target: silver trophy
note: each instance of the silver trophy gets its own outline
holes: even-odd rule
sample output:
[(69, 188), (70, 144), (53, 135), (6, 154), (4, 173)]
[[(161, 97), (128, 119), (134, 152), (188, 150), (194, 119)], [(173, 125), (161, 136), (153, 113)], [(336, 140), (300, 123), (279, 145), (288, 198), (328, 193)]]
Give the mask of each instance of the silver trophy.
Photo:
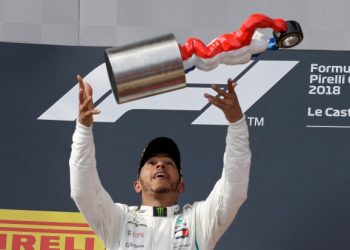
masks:
[(122, 103), (174, 90), (186, 87), (186, 81), (183, 63), (177, 42), (173, 34), (168, 34), (162, 36), (130, 44), (124, 46), (105, 50), (105, 57), (107, 69), (112, 88), (115, 98), (118, 103)]
[[(105, 59), (108, 73), (111, 85), (115, 98), (118, 103), (122, 103), (186, 87), (186, 81), (185, 74), (196, 68), (207, 71), (212, 70), (220, 64), (227, 64), (232, 65), (246, 63), (254, 56), (255, 57), (266, 50), (275, 50), (281, 48), (288, 48), (293, 47), (300, 43), (303, 39), (303, 33), (298, 22), (294, 21), (285, 21), (279, 18), (272, 19), (265, 15), (257, 13), (250, 16), (243, 24), (238, 31), (222, 35), (207, 45), (195, 37), (187, 40), (185, 44), (181, 45), (177, 42), (173, 34), (169, 34), (119, 47), (111, 48), (105, 50)], [(273, 28), (273, 37), (269, 38), (265, 35), (257, 31), (258, 28)]]

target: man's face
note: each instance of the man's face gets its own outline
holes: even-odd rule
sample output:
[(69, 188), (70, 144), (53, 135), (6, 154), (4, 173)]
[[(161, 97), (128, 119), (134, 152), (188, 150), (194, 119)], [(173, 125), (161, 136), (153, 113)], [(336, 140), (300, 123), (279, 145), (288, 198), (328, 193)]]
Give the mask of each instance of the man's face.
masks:
[(147, 160), (144, 165), (141, 169), (140, 173), (139, 178), (140, 185), (142, 189), (141, 192), (149, 192), (158, 194), (167, 193), (178, 193), (183, 191), (178, 189), (181, 182), (181, 177), (174, 161), (168, 156), (163, 154), (159, 154), (152, 157)]

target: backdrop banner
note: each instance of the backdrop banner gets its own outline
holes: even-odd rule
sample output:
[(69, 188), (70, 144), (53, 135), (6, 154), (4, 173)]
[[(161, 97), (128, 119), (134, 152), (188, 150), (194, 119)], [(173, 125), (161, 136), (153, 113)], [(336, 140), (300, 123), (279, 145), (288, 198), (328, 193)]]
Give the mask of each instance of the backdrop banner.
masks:
[(178, 144), (182, 155), (182, 166), (186, 190), (181, 196), (180, 205), (205, 199), (221, 174), (225, 137), (227, 128), (225, 119), (218, 109), (209, 105), (203, 94), (207, 92), (211, 93), (210, 84), (215, 83), (224, 87), (229, 76), (238, 82), (237, 93), (249, 126), (251, 146), (253, 154), (248, 197), (233, 223), (218, 244), (216, 249), (303, 250), (350, 249), (350, 201), (348, 197), (350, 169), (350, 101), (350, 51), (279, 50), (265, 52), (255, 59), (243, 65), (228, 66), (222, 65), (208, 73), (197, 69), (186, 74), (187, 88), (122, 104), (117, 104), (112, 93), (104, 61), (104, 47), (77, 47), (0, 43), (0, 67), (1, 77), (0, 106), (2, 116), (0, 134), (1, 155), (0, 160), (0, 249), (88, 249), (105, 249), (83, 220), (70, 196), (69, 183), (69, 164), (70, 148), (78, 110), (78, 92), (76, 75), (81, 74), (93, 87), (95, 105), (101, 110), (101, 114), (95, 117), (94, 131), (97, 165), (102, 183), (115, 201), (132, 205), (140, 205), (140, 196), (134, 192), (132, 183), (137, 176), (138, 165), (143, 148), (150, 139), (160, 136), (172, 137)]

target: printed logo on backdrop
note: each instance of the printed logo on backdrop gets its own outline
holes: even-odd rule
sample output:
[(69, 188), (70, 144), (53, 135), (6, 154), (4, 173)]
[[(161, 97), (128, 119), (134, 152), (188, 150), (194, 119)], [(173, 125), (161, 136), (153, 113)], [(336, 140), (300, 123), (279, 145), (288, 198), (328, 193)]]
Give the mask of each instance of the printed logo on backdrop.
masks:
[(350, 117), (350, 108), (348, 102), (348, 94), (350, 83), (350, 65), (327, 65), (315, 63), (310, 63), (310, 73), (308, 87), (308, 94), (310, 102), (306, 110), (308, 121), (306, 127), (313, 128), (350, 128), (348, 121)]
[[(107, 122), (112, 123), (117, 122), (120, 117), (129, 111), (134, 110), (173, 110), (198, 111), (199, 115), (192, 123), (194, 125), (226, 125), (227, 123), (223, 114), (215, 107), (208, 105), (207, 99), (202, 96), (206, 92), (216, 95), (210, 87), (211, 84), (225, 84), (227, 78), (235, 79), (239, 77), (238, 85), (236, 90), (243, 112), (245, 112), (251, 107), (273, 87), (284, 76), (300, 62), (298, 61), (270, 60), (261, 60), (253, 62), (252, 61), (246, 64), (233, 66), (221, 65), (214, 70), (207, 72), (196, 70), (186, 75), (187, 87), (182, 89), (150, 97), (145, 98), (122, 104), (117, 104), (111, 91), (105, 64), (100, 64), (83, 79), (91, 84), (94, 90), (93, 94), (93, 98), (98, 108), (103, 112), (95, 117), (95, 122)], [(38, 118), (40, 120), (73, 121), (77, 118), (78, 94), (78, 88), (77, 83), (73, 88), (64, 95)], [(264, 121), (262, 116), (260, 119), (256, 117), (247, 117), (249, 125), (258, 126), (263, 126)]]
[(76, 212), (60, 212), (42, 211), (16, 210), (0, 209), (0, 250), (31, 249), (46, 249), (85, 250), (101, 250), (105, 248), (101, 240), (98, 238), (85, 221), (81, 214)]

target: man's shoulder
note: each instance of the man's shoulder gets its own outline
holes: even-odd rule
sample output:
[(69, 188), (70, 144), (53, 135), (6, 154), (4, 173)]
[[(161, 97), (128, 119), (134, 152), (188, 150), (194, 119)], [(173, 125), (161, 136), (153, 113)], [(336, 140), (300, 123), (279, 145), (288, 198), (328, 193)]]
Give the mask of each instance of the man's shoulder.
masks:
[(185, 204), (182, 209), (183, 212), (186, 213), (184, 212), (189, 212), (194, 210), (204, 202), (202, 201), (195, 201), (194, 203), (190, 204)]
[(126, 204), (120, 203), (114, 203), (114, 205), (116, 209), (125, 213), (134, 212), (138, 210), (139, 209), (138, 206), (131, 206)]

